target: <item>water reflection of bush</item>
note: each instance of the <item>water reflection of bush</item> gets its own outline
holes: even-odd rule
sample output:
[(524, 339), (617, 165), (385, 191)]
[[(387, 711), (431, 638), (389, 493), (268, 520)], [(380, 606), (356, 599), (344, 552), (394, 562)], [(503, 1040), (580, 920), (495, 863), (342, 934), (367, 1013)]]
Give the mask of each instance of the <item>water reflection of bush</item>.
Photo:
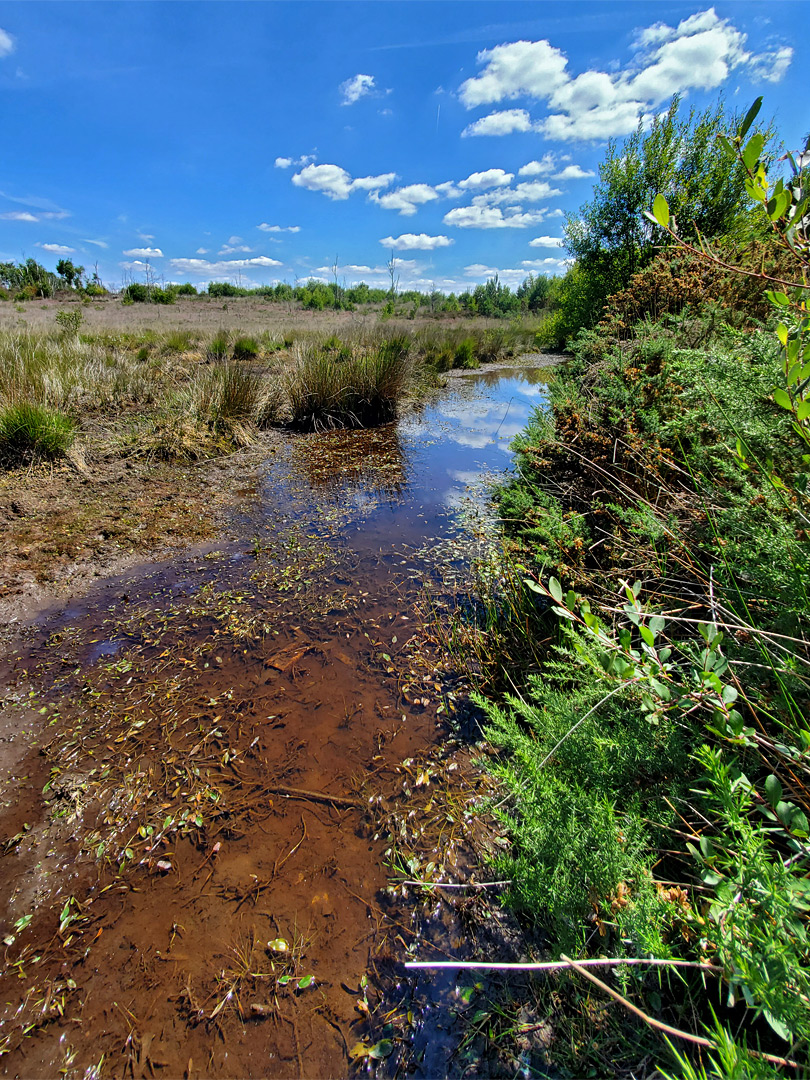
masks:
[(471, 381), (488, 386), (495, 386), (505, 379), (509, 379), (532, 386), (542, 385), (548, 382), (548, 371), (543, 368), (497, 368), (492, 370), (482, 369), (476, 371)]
[(319, 434), (300, 441), (297, 446), (296, 463), (313, 488), (335, 491), (348, 485), (365, 488), (368, 492), (389, 498), (399, 498), (407, 485), (407, 472), (404, 451), (396, 424), (392, 423), (371, 429), (356, 430), (340, 430)]

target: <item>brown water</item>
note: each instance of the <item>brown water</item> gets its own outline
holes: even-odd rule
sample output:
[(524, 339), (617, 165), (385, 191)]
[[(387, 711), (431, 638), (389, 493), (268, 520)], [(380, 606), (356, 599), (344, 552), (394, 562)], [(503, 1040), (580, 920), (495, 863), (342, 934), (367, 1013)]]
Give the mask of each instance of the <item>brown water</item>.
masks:
[(464, 879), (469, 872), (479, 784), (452, 725), (456, 707), (430, 627), (419, 618), (424, 584), (438, 597), (464, 588), (468, 564), (493, 535), (486, 482), (509, 465), (509, 442), (543, 398), (543, 373), (517, 370), (464, 375), (421, 411), (378, 431), (292, 437), (242, 493), (241, 507), (221, 545), (111, 579), (81, 600), (42, 618), (6, 657), (4, 675), (0, 898), (6, 944), (0, 1013), (0, 1073), (11, 1076), (342, 1076), (368, 1064), (395, 1073), (405, 1059), (425, 1077), (450, 1071), (453, 1033), (431, 1025), (430, 1006), (443, 993), (455, 993), (455, 979), (435, 980), (426, 999), (400, 966), (409, 955), (457, 955), (466, 943), (444, 910), (416, 910), (403, 878)]

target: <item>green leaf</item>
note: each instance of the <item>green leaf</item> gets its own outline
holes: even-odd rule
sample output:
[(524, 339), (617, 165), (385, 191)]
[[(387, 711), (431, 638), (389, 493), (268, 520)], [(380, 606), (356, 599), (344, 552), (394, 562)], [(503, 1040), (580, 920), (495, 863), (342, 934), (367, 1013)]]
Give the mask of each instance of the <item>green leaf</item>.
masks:
[(639, 627), (639, 632), (643, 640), (650, 648), (654, 648), (655, 639), (655, 635), (649, 627), (642, 624)]
[(652, 616), (649, 621), (649, 626), (653, 633), (658, 634), (665, 628), (666, 623), (665, 619), (660, 616)]
[(806, 419), (810, 414), (810, 399), (805, 400), (800, 402), (796, 409), (796, 419), (801, 422)]
[(723, 687), (722, 695), (722, 699), (725, 704), (729, 705), (735, 702), (738, 697), (738, 692), (734, 686), (727, 685)]
[(782, 787), (780, 782), (776, 776), (772, 774), (766, 778), (764, 786), (766, 795), (772, 808), (778, 804), (782, 796)]
[(391, 1040), (383, 1039), (368, 1049), (368, 1056), (376, 1060), (381, 1060), (390, 1056), (394, 1048), (394, 1044)]
[(662, 194), (657, 194), (654, 200), (652, 210), (653, 215), (658, 224), (665, 228), (668, 227), (670, 217), (668, 203)]
[(738, 131), (738, 136), (740, 140), (744, 139), (757, 116), (761, 108), (763, 99), (761, 95), (751, 105)]
[(789, 298), (785, 293), (777, 291), (767, 290), (766, 295), (770, 302), (776, 306), (781, 307), (787, 306), (789, 303)]
[(312, 985), (314, 980), (314, 976), (310, 974), (310, 975), (305, 976), (299, 981), (298, 986), (299, 989), (305, 989)]
[(792, 411), (793, 406), (790, 397), (784, 389), (780, 388), (775, 388), (773, 391), (773, 398), (776, 403), (788, 411)]
[(791, 1028), (780, 1019), (776, 1017), (767, 1009), (763, 1009), (763, 1014), (766, 1020), (774, 1032), (784, 1040), (790, 1042), (793, 1038), (793, 1034)]
[(562, 605), (562, 597), (563, 595), (561, 586), (558, 580), (554, 577), (549, 577), (548, 589), (556, 603)]
[(758, 161), (764, 144), (764, 135), (760, 133), (756, 133), (748, 142), (742, 152), (741, 156), (744, 164), (749, 171), (753, 172), (754, 168)]

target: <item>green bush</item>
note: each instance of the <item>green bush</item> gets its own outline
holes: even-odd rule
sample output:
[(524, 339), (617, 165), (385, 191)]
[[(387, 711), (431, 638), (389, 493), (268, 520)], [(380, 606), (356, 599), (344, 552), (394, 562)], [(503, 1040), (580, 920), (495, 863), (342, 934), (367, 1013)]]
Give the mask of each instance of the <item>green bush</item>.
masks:
[(128, 285), (123, 291), (123, 297), (133, 303), (144, 303), (148, 302), (149, 296), (149, 291), (146, 285), (141, 283), (133, 282)]
[(15, 464), (38, 457), (56, 458), (64, 455), (72, 445), (76, 430), (74, 422), (67, 416), (57, 410), (28, 402), (21, 402), (0, 408), (0, 459), (6, 464)]

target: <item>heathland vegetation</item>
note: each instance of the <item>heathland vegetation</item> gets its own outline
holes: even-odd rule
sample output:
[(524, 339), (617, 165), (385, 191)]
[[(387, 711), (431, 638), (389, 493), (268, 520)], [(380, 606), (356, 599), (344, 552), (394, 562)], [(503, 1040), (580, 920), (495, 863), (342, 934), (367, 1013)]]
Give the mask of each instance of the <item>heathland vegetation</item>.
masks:
[(551, 1062), (566, 1075), (672, 1075), (694, 1078), (805, 1075), (810, 1061), (810, 878), (810, 599), (810, 319), (807, 308), (810, 261), (808, 147), (795, 157), (780, 155), (770, 131), (756, 128), (759, 102), (743, 118), (725, 118), (721, 110), (681, 118), (676, 101), (667, 116), (608, 151), (592, 199), (565, 231), (575, 264), (556, 289), (558, 332), (567, 334), (570, 358), (551, 383), (551, 410), (537, 413), (516, 444), (516, 474), (498, 495), (506, 542), (504, 556), (482, 569), (481, 620), (455, 626), (455, 656), (476, 655), (471, 670), (492, 754), (488, 764), (506, 791), (493, 809), (513, 846), (497, 858), (495, 877), (512, 881), (507, 900), (544, 945), (540, 954), (605, 961), (595, 989), (580, 971), (525, 983), (499, 1029), (520, 1032), (520, 1008), (549, 1018), (554, 1041), (530, 1055), (537, 1075)]

